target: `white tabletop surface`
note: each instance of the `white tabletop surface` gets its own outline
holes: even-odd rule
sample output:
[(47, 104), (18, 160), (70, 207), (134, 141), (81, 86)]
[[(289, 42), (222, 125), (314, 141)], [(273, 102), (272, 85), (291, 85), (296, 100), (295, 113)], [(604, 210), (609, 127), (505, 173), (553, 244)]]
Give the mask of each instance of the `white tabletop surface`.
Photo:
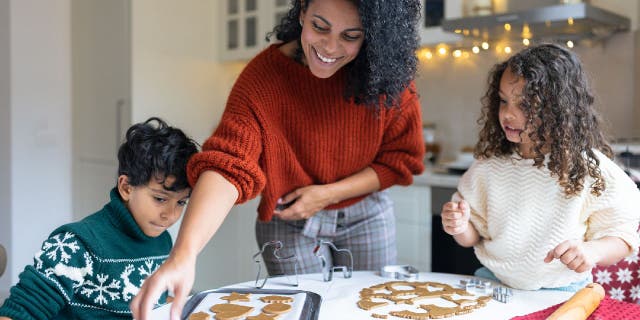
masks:
[[(418, 306), (398, 305), (391, 304), (382, 308), (366, 311), (358, 308), (356, 304), (359, 299), (359, 292), (364, 288), (374, 285), (395, 280), (388, 278), (383, 278), (377, 272), (361, 271), (353, 273), (352, 278), (346, 279), (339, 273), (334, 274), (332, 282), (323, 282), (321, 274), (300, 275), (298, 288), (289, 285), (281, 278), (273, 278), (268, 280), (265, 289), (291, 289), (311, 291), (322, 296), (322, 304), (320, 309), (319, 320), (353, 319), (373, 319), (370, 314), (375, 313), (384, 314), (391, 310), (402, 310), (406, 309), (419, 312)], [(486, 306), (475, 310), (471, 313), (447, 318), (456, 320), (471, 319), (509, 319), (515, 316), (528, 314), (565, 301), (571, 297), (572, 293), (568, 292), (547, 290), (529, 291), (513, 290), (513, 296), (510, 302), (505, 304), (492, 299)], [(438, 273), (420, 273), (418, 281), (426, 281), (444, 283), (455, 286), (463, 279), (468, 279), (472, 277), (459, 275)], [(169, 319), (169, 305), (165, 305), (153, 311), (153, 319)], [(235, 288), (253, 288), (253, 281), (227, 286)], [(389, 315), (387, 319), (401, 319)]]

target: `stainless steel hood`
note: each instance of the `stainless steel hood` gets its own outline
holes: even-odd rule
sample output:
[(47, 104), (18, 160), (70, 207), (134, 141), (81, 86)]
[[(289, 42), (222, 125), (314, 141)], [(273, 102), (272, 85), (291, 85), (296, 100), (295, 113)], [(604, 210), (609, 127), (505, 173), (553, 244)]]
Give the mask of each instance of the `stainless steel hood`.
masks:
[(630, 30), (630, 19), (621, 15), (584, 3), (573, 3), (547, 6), (495, 15), (467, 17), (447, 20), (442, 21), (442, 28), (447, 31), (487, 41), (510, 40), (520, 40), (525, 38), (534, 40), (553, 41), (580, 40), (584, 39), (595, 40), (603, 39), (616, 32)]

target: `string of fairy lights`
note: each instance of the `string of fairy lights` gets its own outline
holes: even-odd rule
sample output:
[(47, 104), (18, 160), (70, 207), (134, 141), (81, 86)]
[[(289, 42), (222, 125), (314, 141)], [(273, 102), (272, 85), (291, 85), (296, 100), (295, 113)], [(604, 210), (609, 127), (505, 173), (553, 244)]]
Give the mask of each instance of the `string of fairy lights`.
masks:
[[(570, 49), (574, 48), (577, 44), (572, 40), (545, 39), (535, 40), (528, 24), (524, 23), (522, 27), (522, 31), (519, 35), (520, 41), (508, 40), (513, 38), (509, 36), (502, 40), (480, 40), (489, 38), (486, 32), (481, 32), (477, 29), (467, 29), (455, 30), (455, 33), (463, 36), (465, 40), (454, 44), (448, 43), (440, 43), (434, 46), (428, 46), (422, 47), (416, 52), (419, 59), (427, 61), (433, 60), (436, 57), (451, 57), (458, 59), (470, 58), (471, 56), (486, 52), (492, 51), (500, 55), (504, 54), (508, 55), (520, 48), (530, 46), (536, 42), (545, 43), (553, 42), (561, 44)], [(511, 24), (505, 22), (504, 27), (505, 32), (510, 32), (513, 28)], [(573, 18), (568, 18), (567, 25), (574, 25)], [(548, 27), (551, 22), (546, 22)]]

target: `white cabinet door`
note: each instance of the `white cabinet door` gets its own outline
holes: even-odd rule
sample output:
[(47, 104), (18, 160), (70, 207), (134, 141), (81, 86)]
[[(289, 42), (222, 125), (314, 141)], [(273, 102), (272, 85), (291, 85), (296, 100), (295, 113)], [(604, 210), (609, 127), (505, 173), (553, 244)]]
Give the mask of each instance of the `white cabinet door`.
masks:
[(130, 102), (131, 91), (130, 80), (131, 76), (130, 29), (130, 0), (72, 0), (71, 4), (72, 70), (72, 126), (73, 160), (72, 164), (73, 186), (72, 200), (73, 204), (74, 220), (82, 218), (98, 210), (109, 200), (108, 191), (116, 185), (117, 169), (117, 151), (123, 136), (131, 121)]
[(426, 186), (413, 185), (408, 187), (397, 186), (390, 188), (390, 193), (391, 197), (394, 202), (396, 221), (398, 256), (398, 263), (411, 265), (417, 268), (421, 271), (428, 272), (431, 268), (431, 224), (430, 201), (430, 188)]

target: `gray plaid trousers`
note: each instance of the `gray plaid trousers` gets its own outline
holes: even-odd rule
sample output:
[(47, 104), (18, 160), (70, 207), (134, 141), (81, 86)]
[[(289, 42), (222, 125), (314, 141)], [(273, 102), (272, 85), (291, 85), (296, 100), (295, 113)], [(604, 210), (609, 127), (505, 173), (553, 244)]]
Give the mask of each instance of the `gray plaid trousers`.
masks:
[[(348, 248), (352, 253), (354, 261), (354, 270), (378, 270), (385, 265), (395, 264), (397, 256), (395, 219), (392, 202), (387, 191), (382, 191), (371, 194), (359, 202), (348, 207), (334, 210), (323, 210), (318, 212), (312, 217), (306, 220), (286, 221), (275, 217), (269, 222), (257, 221), (255, 227), (257, 243), (259, 248), (268, 241), (279, 240), (283, 242), (283, 248), (277, 253), (281, 257), (285, 257), (295, 254), (299, 264), (298, 273), (322, 273), (320, 260), (313, 252), (318, 239), (332, 242), (339, 249)], [(294, 274), (295, 262), (279, 260), (274, 256), (272, 248), (267, 248), (262, 255), (269, 274), (273, 275)], [(348, 257), (341, 253), (332, 252), (328, 246), (322, 246), (321, 253), (326, 259), (328, 263), (335, 265), (347, 265)]]

